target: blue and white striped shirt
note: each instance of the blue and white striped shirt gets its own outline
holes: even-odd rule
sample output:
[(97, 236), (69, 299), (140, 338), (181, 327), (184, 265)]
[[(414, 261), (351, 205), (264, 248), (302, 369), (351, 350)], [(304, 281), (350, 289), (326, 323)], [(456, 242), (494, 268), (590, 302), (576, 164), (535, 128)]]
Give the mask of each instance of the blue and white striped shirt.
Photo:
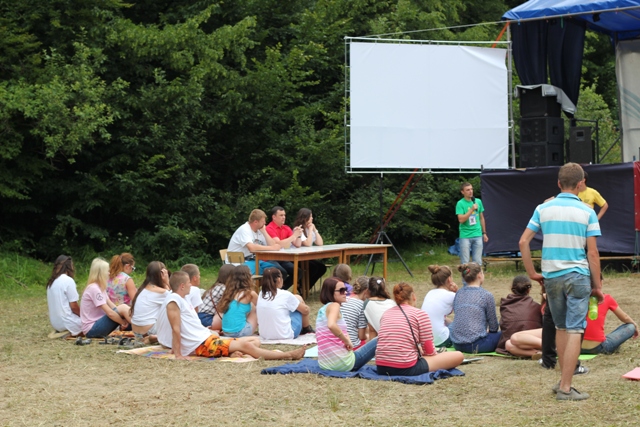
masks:
[(571, 272), (576, 272), (590, 277), (589, 267), (585, 250), (586, 241), (587, 237), (596, 237), (601, 235), (599, 223), (595, 211), (582, 202), (577, 196), (570, 193), (560, 193), (556, 198), (537, 207), (527, 227), (536, 233), (541, 230), (543, 234), (542, 262), (541, 264), (543, 278), (551, 278), (558, 277)]

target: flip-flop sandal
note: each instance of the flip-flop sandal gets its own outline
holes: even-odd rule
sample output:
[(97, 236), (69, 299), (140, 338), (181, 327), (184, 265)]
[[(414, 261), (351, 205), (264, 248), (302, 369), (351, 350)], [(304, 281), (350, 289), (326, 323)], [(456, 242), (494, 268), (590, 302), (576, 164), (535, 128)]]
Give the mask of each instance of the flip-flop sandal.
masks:
[(119, 343), (119, 339), (112, 337), (105, 337), (104, 340), (99, 343), (99, 344), (104, 345), (114, 345)]
[(135, 344), (135, 338), (125, 337), (124, 336), (118, 343), (118, 345), (121, 347), (133, 348)]
[(92, 340), (90, 339), (83, 339), (82, 337), (78, 337), (75, 342), (75, 345), (79, 345), (82, 346), (91, 344)]

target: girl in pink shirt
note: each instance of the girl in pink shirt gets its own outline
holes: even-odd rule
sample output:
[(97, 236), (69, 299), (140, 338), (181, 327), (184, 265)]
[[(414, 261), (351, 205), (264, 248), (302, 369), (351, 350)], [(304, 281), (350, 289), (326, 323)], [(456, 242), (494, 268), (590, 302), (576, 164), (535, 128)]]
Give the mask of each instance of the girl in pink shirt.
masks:
[(88, 338), (95, 338), (108, 336), (112, 332), (119, 326), (123, 329), (127, 328), (131, 322), (130, 315), (130, 308), (126, 304), (122, 304), (116, 308), (115, 304), (109, 299), (106, 292), (109, 273), (109, 264), (101, 258), (95, 258), (91, 265), (87, 286), (84, 291), (82, 296), (80, 310), (80, 315), (82, 323), (82, 330)]

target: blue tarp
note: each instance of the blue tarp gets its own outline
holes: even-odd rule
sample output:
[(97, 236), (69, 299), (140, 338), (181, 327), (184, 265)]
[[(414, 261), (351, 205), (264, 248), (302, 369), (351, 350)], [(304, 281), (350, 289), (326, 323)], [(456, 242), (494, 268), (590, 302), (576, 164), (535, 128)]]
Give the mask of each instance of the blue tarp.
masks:
[(454, 376), (465, 376), (463, 372), (457, 369), (445, 370), (439, 370), (415, 376), (395, 376), (381, 375), (377, 374), (376, 366), (370, 365), (366, 365), (354, 372), (345, 372), (324, 370), (319, 367), (317, 360), (305, 359), (297, 363), (294, 363), (262, 369), (261, 374), (282, 374), (305, 373), (317, 374), (323, 376), (337, 378), (361, 378), (370, 380), (389, 381), (400, 382), (406, 384), (415, 384), (419, 385), (426, 384), (431, 384), (436, 380), (448, 378)]
[(621, 40), (637, 38), (640, 34), (640, 0), (596, 0), (592, 1), (578, 0), (531, 0), (503, 14), (502, 20), (524, 20), (547, 19), (564, 17), (584, 21), (591, 30), (607, 34), (613, 38)]

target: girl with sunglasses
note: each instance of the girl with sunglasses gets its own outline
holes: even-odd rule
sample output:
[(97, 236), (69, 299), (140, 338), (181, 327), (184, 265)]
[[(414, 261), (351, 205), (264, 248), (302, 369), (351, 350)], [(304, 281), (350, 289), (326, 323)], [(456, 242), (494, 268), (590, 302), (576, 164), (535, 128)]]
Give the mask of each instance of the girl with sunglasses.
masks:
[(320, 296), (321, 302), (325, 305), (319, 310), (316, 321), (316, 335), (318, 346), (318, 362), (321, 369), (340, 371), (357, 371), (374, 357), (378, 339), (371, 340), (354, 352), (352, 343), (349, 337), (346, 323), (340, 312), (340, 307), (347, 299), (347, 289), (344, 283), (336, 278), (328, 278), (323, 283)]
[(283, 289), (283, 278), (281, 272), (276, 268), (268, 268), (264, 270), (261, 283), (262, 289), (256, 304), (260, 338), (266, 340), (293, 339), (302, 334), (315, 332), (310, 325), (309, 316), (310, 310), (301, 297)]

